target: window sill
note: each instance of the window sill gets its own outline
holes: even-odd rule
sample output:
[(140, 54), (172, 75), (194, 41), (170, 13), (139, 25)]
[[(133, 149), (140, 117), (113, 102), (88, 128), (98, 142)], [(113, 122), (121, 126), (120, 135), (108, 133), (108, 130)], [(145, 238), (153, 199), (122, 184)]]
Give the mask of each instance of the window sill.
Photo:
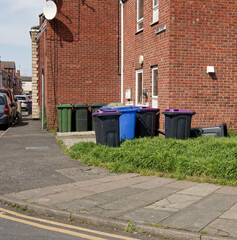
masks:
[(151, 27), (159, 23), (159, 21), (157, 21), (150, 24)]
[(140, 104), (142, 103), (138, 104), (140, 103), (136, 104), (136, 106), (141, 107), (148, 107), (150, 105), (148, 103)]
[(144, 31), (142, 30), (144, 29), (142, 29), (138, 30), (135, 34), (136, 35)]

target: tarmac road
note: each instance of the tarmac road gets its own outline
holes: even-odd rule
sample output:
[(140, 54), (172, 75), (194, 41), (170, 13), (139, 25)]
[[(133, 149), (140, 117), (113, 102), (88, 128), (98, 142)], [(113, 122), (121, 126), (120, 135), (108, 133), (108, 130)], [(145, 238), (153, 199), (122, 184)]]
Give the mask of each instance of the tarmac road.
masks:
[(73, 182), (72, 180), (57, 172), (58, 169), (78, 167), (79, 163), (71, 159), (64, 154), (62, 154), (60, 146), (56, 142), (54, 136), (45, 131), (41, 131), (39, 121), (28, 120), (28, 117), (24, 117), (24, 121), (22, 125), (14, 125), (8, 129), (0, 139), (0, 162), (1, 160), (0, 169), (0, 194), (4, 194), (12, 192), (16, 192), (34, 188), (53, 185)]
[(80, 223), (72, 223), (61, 220), (60, 221), (52, 218), (48, 218), (36, 217), (28, 214), (24, 214), (14, 211), (7, 209), (0, 204), (0, 240), (11, 240), (15, 239), (20, 240), (40, 240), (44, 239), (51, 240), (78, 240), (82, 239), (95, 240), (113, 240), (117, 239), (122, 240), (158, 240), (160, 239), (150, 236), (135, 234), (127, 233), (113, 230), (113, 231), (105, 228), (101, 228)]

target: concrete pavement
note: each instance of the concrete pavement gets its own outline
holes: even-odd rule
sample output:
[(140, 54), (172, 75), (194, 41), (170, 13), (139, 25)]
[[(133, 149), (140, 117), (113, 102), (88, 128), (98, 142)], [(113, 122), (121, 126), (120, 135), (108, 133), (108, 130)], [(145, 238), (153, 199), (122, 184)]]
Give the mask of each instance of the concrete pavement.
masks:
[[(137, 174), (113, 174), (104, 169), (96, 167), (88, 167), (70, 158), (63, 153), (54, 136), (50, 133), (40, 130), (40, 122), (25, 118), (22, 126), (13, 126), (0, 138), (1, 166), (0, 165), (1, 174), (0, 201), (24, 206), (33, 211), (81, 221), (99, 225), (107, 225), (111, 227), (124, 229), (129, 226), (134, 231), (142, 231), (162, 237), (173, 239), (237, 239), (237, 187), (233, 187), (187, 181), (177, 181), (173, 179), (150, 176), (141, 176)], [(78, 141), (95, 141), (93, 132), (87, 133), (71, 133), (67, 134), (59, 133), (57, 137), (69, 146)]]

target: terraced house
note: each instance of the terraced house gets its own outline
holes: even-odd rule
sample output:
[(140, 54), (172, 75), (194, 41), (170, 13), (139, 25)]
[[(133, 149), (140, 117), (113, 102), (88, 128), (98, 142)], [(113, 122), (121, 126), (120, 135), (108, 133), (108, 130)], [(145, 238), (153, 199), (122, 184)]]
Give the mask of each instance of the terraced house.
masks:
[[(125, 104), (141, 105), (161, 108), (161, 112), (168, 108), (177, 108), (196, 111), (196, 115), (193, 117), (192, 126), (203, 126), (218, 125), (222, 122), (226, 122), (229, 127), (237, 130), (237, 2), (233, 0), (228, 1), (220, 0), (192, 0), (188, 1), (168, 0), (105, 0), (101, 1), (79, 0), (54, 0), (58, 7), (56, 18), (51, 21), (47, 21), (47, 29), (37, 40), (39, 56), (38, 61), (38, 75), (40, 83), (42, 67), (46, 70), (46, 87), (45, 91), (47, 115), (50, 128), (56, 128), (56, 103), (84, 103), (101, 102), (105, 103), (121, 101)], [(164, 130), (164, 116), (161, 115), (160, 128)], [(40, 27), (44, 22), (42, 14)], [(40, 87), (38, 96), (40, 100)]]
[[(128, 0), (123, 3), (122, 12), (123, 16), (124, 70), (124, 91), (132, 92), (132, 96), (128, 95), (129, 99), (125, 99), (135, 104), (147, 105), (160, 108), (162, 112), (165, 108), (178, 108), (197, 111), (192, 122), (194, 126), (203, 126), (218, 125), (222, 122), (226, 122), (232, 128), (237, 128), (237, 1), (213, 0), (172, 1), (160, 0)], [(161, 128), (164, 128), (164, 120), (162, 115)]]

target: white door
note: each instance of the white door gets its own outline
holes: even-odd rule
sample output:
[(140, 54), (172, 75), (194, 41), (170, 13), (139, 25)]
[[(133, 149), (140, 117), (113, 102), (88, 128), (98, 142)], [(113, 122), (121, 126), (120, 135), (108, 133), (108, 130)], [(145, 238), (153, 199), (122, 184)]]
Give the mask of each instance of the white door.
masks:
[(143, 70), (141, 69), (139, 70), (137, 70), (136, 73), (136, 104), (137, 106), (142, 105), (143, 105)]

